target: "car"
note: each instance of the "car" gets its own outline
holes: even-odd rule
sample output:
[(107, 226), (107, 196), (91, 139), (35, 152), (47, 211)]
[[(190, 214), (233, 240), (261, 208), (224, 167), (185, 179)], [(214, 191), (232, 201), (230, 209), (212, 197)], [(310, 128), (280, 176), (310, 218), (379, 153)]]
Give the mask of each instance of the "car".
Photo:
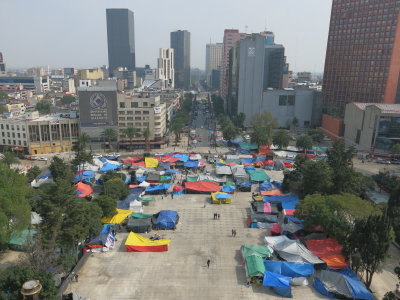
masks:
[(376, 158), (376, 163), (383, 164), (390, 164), (392, 163), (388, 160), (380, 158), (378, 158), (377, 160)]
[(39, 157), (38, 160), (41, 161), (46, 161), (49, 159), (45, 157)]
[(38, 158), (34, 156), (25, 155), (27, 156), (23, 157), (27, 160), (37, 160)]
[(197, 144), (199, 142), (197, 140), (193, 140), (192, 142), (193, 144)]
[(391, 161), (391, 165), (392, 164), (400, 165), (400, 159), (395, 159)]
[(323, 139), (323, 141), (331, 141), (331, 140), (328, 136), (324, 136)]
[(245, 136), (244, 134), (244, 139), (249, 140), (250, 140), (250, 135), (246, 134)]

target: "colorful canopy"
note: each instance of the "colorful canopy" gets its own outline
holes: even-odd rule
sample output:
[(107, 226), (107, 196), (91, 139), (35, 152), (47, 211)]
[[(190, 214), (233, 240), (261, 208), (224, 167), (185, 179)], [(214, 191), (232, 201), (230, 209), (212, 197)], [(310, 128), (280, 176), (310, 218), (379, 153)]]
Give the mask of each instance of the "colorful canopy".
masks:
[(130, 233), (125, 243), (126, 248), (127, 252), (159, 252), (168, 251), (168, 246), (170, 242), (170, 240), (151, 240), (133, 232), (130, 232)]
[(158, 167), (158, 163), (159, 161), (157, 159), (149, 157), (146, 157), (145, 160), (145, 164), (147, 168), (156, 168)]
[(75, 186), (77, 194), (78, 197), (83, 198), (87, 196), (90, 196), (93, 192), (93, 188), (88, 184), (86, 184), (82, 182), (78, 182)]
[(116, 211), (116, 215), (115, 215), (112, 217), (104, 217), (101, 219), (102, 223), (119, 224), (121, 223), (129, 216), (135, 211), (131, 210), (128, 210), (118, 209), (117, 207)]
[(248, 172), (250, 175), (251, 181), (261, 182), (265, 181), (270, 180), (270, 177), (266, 174), (264, 170), (249, 170)]
[(279, 190), (275, 189), (275, 190), (264, 191), (260, 191), (261, 195), (266, 196), (278, 196), (285, 195)]
[(240, 250), (243, 258), (254, 255), (258, 256), (264, 259), (272, 256), (272, 252), (268, 247), (260, 245), (242, 245)]
[(202, 192), (215, 192), (220, 191), (220, 187), (218, 183), (207, 181), (197, 181), (193, 182), (185, 182), (185, 189), (188, 190)]
[(342, 253), (343, 246), (339, 244), (337, 240), (333, 238), (318, 240), (309, 240), (305, 242), (308, 249), (314, 254), (320, 258), (327, 263), (328, 267), (332, 269), (342, 269), (347, 267), (347, 263), (345, 258)]
[(314, 268), (313, 264), (303, 263), (294, 263), (290, 262), (280, 261), (265, 260), (264, 262), (265, 270), (276, 273), (282, 275), (292, 277), (306, 277), (312, 275), (314, 272)]
[(139, 213), (133, 212), (135, 213), (132, 213), (130, 217), (132, 218), (139, 219), (151, 218), (154, 215), (150, 214)]
[(245, 260), (246, 273), (248, 277), (261, 276), (263, 276), (265, 269), (263, 262), (263, 260), (260, 256), (254, 255), (249, 255), (251, 256), (247, 256), (243, 259)]
[(233, 197), (229, 194), (221, 192), (215, 192), (214, 194), (213, 192), (211, 196), (213, 204), (220, 204), (222, 203), (227, 204), (231, 203), (231, 197)]
[(156, 229), (160, 229), (164, 230), (169, 229), (176, 229), (176, 224), (177, 224), (179, 220), (179, 216), (177, 212), (178, 211), (170, 210), (163, 210), (161, 211), (160, 211), (154, 226)]

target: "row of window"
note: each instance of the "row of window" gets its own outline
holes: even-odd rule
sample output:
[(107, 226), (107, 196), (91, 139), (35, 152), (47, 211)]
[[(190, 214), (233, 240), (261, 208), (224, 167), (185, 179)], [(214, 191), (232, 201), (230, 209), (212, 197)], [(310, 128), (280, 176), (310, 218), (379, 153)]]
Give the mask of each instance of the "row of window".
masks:
[[(71, 124), (65, 124), (43, 125), (39, 125), (28, 126), (29, 140), (32, 142), (46, 141), (55, 140), (68, 140), (71, 138), (77, 138), (79, 134), (79, 128), (77, 123), (73, 123)], [(69, 126), (69, 125), (71, 125), (71, 130)]]
[(1, 140), (3, 141), (3, 145), (11, 145), (20, 146), (24, 145), (22, 146), (27, 146), (27, 145), (26, 141), (23, 141), (23, 144), (19, 139), (18, 141), (14, 140), (10, 140), (10, 139), (7, 140), (8, 142), (7, 144), (6, 141), (6, 139)]
[[(130, 102), (130, 108), (148, 107), (154, 107), (154, 105), (152, 102), (149, 106), (149, 102), (142, 102), (142, 106), (139, 106), (139, 102)], [(119, 107), (122, 108), (128, 108), (128, 104), (125, 102), (119, 102)]]
[(150, 120), (150, 117), (149, 116), (137, 117), (133, 118), (135, 117), (126, 117), (126, 118), (122, 116), (120, 116), (119, 119), (120, 121), (124, 121), (126, 120), (130, 121), (135, 120)]
[[(21, 138), (21, 133), (9, 132), (7, 132), (7, 138), (8, 137), (17, 138), (15, 137), (20, 138)], [(6, 134), (3, 130), (2, 135), (3, 138), (4, 136), (5, 138)], [(24, 132), (22, 135), (23, 138), (26, 138), (26, 134)]]
[(14, 125), (16, 126), (7, 124), (3, 125), (5, 124), (0, 124), (0, 127), (3, 131), (4, 129), (7, 130), (15, 130), (15, 128), (18, 132), (20, 129), (20, 127), (22, 131), (25, 131), (25, 126), (21, 126), (21, 127), (18, 125)]
[(139, 127), (143, 126), (145, 127), (149, 126), (149, 122), (142, 122), (144, 123), (139, 122), (131, 123), (121, 123), (121, 121), (118, 125), (122, 127), (134, 127), (132, 126)]
[(280, 95), (279, 98), (279, 106), (294, 106), (295, 104), (295, 95)]
[[(333, 4), (333, 8), (345, 8), (354, 7), (359, 9), (362, 7), (365, 9), (371, 9), (384, 8), (394, 7), (400, 5), (400, 1), (392, 2), (383, 2), (380, 0), (374, 0), (364, 1), (366, 0), (353, 1), (351, 2), (347, 0), (335, 0)], [(364, 5), (360, 7), (361, 4), (365, 4)]]
[(150, 112), (146, 110), (147, 111), (119, 111), (120, 116), (121, 115), (126, 114), (133, 115), (131, 114), (139, 115), (143, 114), (144, 115), (149, 115), (150, 113)]

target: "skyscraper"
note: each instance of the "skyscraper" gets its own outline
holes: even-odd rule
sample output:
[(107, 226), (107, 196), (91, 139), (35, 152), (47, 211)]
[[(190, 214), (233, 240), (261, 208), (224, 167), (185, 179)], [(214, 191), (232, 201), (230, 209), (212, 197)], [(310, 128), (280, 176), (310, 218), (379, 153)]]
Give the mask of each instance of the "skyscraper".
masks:
[(163, 88), (169, 88), (173, 89), (175, 85), (174, 82), (174, 73), (175, 75), (174, 66), (174, 49), (170, 48), (160, 48), (160, 55), (158, 59), (158, 65), (156, 75), (157, 79), (162, 80), (163, 82)]
[(170, 45), (174, 50), (174, 58), (175, 80), (175, 87), (188, 90), (190, 87), (191, 82), (190, 73), (190, 33), (186, 30), (179, 30), (171, 33), (170, 38)]
[(220, 68), (222, 59), (223, 45), (222, 43), (218, 43), (214, 44), (207, 44), (206, 47), (206, 63), (205, 68), (207, 81), (209, 85), (210, 87), (211, 85), (211, 80), (212, 70), (216, 70)]
[(0, 75), (5, 75), (6, 73), (6, 65), (4, 61), (3, 60), (3, 56), (1, 52), (0, 53)]
[(399, 83), (400, 61), (400, 31), (399, 12), (400, 2), (396, 0), (355, 0), (351, 1), (333, 0), (326, 56), (323, 84), (325, 114), (323, 120), (323, 127), (335, 135), (342, 135), (343, 126), (331, 126), (343, 118), (344, 110), (347, 103), (354, 102), (383, 103), (400, 103), (400, 88)]
[(108, 52), (109, 70), (110, 76), (112, 76), (114, 70), (121, 66), (131, 71), (135, 70), (135, 47), (134, 24), (134, 16), (133, 12), (127, 9), (106, 9), (107, 27)]

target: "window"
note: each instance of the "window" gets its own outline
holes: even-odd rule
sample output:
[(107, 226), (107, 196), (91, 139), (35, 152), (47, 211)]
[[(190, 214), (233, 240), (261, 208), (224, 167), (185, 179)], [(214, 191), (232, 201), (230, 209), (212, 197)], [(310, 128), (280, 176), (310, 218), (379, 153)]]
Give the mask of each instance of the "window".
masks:
[(7, 123), (6, 128), (8, 131), (9, 129), (9, 125)]
[(119, 111), (119, 114), (125, 114), (125, 111)]
[(4, 138), (3, 140), (3, 144), (6, 144), (6, 140)]
[(140, 115), (139, 117), (135, 117), (135, 120), (141, 120), (141, 119)]
[(141, 119), (145, 120), (149, 120), (151, 118), (148, 116), (143, 116), (143, 118)]
[(120, 108), (125, 108), (125, 102), (120, 102), (119, 105)]
[(141, 111), (135, 111), (136, 116), (137, 115), (140, 115), (141, 113)]
[(140, 122), (136, 122), (135, 125), (136, 126), (141, 126), (141, 123)]
[(2, 123), (1, 125), (1, 129), (4, 129), (4, 125)]
[(128, 127), (133, 127), (133, 123), (129, 122), (127, 124)]
[(287, 104), (287, 96), (285, 95), (280, 95), (279, 98), (279, 106), (286, 106)]
[(131, 108), (138, 108), (138, 102), (131, 102)]
[(125, 124), (126, 123), (119, 123), (119, 126), (123, 126), (124, 128)]
[(119, 117), (120, 122), (121, 121), (125, 121), (125, 117)]
[(127, 120), (132, 121), (133, 119), (133, 117), (127, 117)]
[(20, 133), (17, 133), (17, 137), (20, 138)]
[(19, 125), (17, 125), (16, 128), (17, 131), (19, 131)]
[(143, 126), (149, 126), (149, 122), (143, 122)]
[(148, 106), (148, 102), (143, 102), (143, 107), (147, 107)]
[(148, 115), (149, 115), (149, 111), (143, 111), (143, 114)]
[(127, 111), (128, 116), (129, 115), (132, 115), (133, 113), (133, 111)]
[(158, 124), (158, 126), (161, 125), (161, 122), (155, 122), (156, 127)]
[(295, 96), (293, 95), (289, 95), (288, 98), (288, 105), (290, 106), (294, 106), (295, 104)]

